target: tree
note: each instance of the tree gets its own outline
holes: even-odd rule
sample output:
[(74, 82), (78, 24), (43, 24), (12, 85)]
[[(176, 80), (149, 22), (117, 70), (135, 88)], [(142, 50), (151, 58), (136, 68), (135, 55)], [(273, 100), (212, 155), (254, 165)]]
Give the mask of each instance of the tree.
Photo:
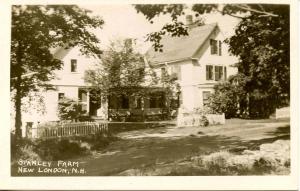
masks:
[[(280, 12), (282, 8), (285, 9), (284, 5), (266, 4), (194, 4), (190, 5), (182, 4), (135, 4), (134, 7), (138, 13), (142, 13), (150, 23), (153, 23), (154, 18), (158, 17), (163, 14), (164, 15), (170, 15), (171, 21), (167, 23), (158, 31), (147, 34), (147, 40), (153, 43), (153, 46), (156, 51), (163, 51), (163, 47), (160, 43), (161, 38), (165, 35), (176, 36), (181, 36), (188, 35), (188, 27), (183, 23), (179, 21), (179, 17), (186, 14), (186, 12), (192, 12), (194, 16), (199, 18), (199, 14), (200, 15), (207, 13), (217, 12), (223, 15), (229, 15), (236, 18), (240, 19), (244, 19), (248, 18), (252, 15), (256, 15), (261, 18), (275, 18), (280, 17)], [(199, 20), (202, 22), (201, 17)]]
[(85, 81), (91, 84), (92, 89), (95, 91), (101, 92), (101, 99), (107, 99), (114, 96), (117, 97), (123, 96), (128, 97), (135, 97), (144, 98), (149, 95), (152, 91), (163, 90), (167, 96), (171, 95), (177, 87), (174, 78), (166, 74), (165, 74), (163, 79), (160, 79), (152, 68), (150, 63), (145, 62), (143, 55), (134, 50), (134, 42), (128, 39), (124, 41), (120, 40), (112, 42), (108, 48), (104, 53), (99, 64), (95, 69), (87, 71), (85, 75)]
[[(143, 55), (139, 53), (134, 51), (132, 47), (132, 42), (129, 40), (121, 41), (123, 40), (118, 40), (111, 43), (108, 48), (103, 54), (101, 58), (101, 62), (99, 62), (95, 69), (86, 71), (85, 76), (85, 81), (92, 84), (92, 88), (96, 91), (101, 92), (103, 98), (114, 95), (116, 96), (124, 94), (125, 95), (142, 94), (143, 90), (141, 87), (146, 84), (146, 72), (144, 60)], [(152, 81), (149, 85), (151, 85)]]
[(81, 105), (78, 101), (67, 98), (62, 98), (64, 99), (59, 100), (58, 111), (59, 118), (62, 120), (67, 120), (76, 121), (86, 112), (82, 111), (82, 103)]
[(214, 86), (214, 92), (209, 98), (208, 105), (206, 105), (207, 108), (214, 113), (220, 113), (218, 114), (224, 113), (226, 118), (237, 117), (247, 115), (247, 107), (247, 99), (246, 101), (247, 94), (244, 89), (245, 85), (247, 81), (247, 77), (241, 74), (236, 74), (238, 75), (232, 76), (226, 81), (224, 81), (220, 82)]
[[(248, 80), (243, 89), (249, 94), (250, 104), (250, 114), (267, 117), (269, 115), (274, 112), (275, 108), (280, 107), (288, 103), (290, 92), (290, 50), (289, 19), (289, 8), (284, 6), (276, 11), (277, 17), (261, 17), (258, 15), (253, 15), (241, 21), (236, 28), (234, 36), (227, 40), (230, 47), (230, 52), (240, 58), (238, 63), (235, 65), (238, 67), (238, 71), (248, 77)], [(258, 110), (257, 105), (259, 105), (262, 110)]]
[(53, 70), (60, 69), (62, 62), (54, 57), (51, 50), (59, 47), (63, 47), (67, 48), (75, 46), (80, 46), (82, 54), (89, 54), (99, 58), (101, 52), (98, 46), (99, 41), (94, 34), (89, 31), (90, 28), (94, 28), (101, 27), (103, 20), (97, 17), (90, 17), (89, 12), (74, 5), (41, 5), (37, 6), (33, 5), (28, 6), (22, 5), (13, 5), (12, 10), (11, 47), (11, 90), (15, 108), (15, 128), (17, 137), (21, 139), (21, 128), (22, 124), (21, 117), (22, 98), (27, 96), (29, 92), (36, 91), (42, 88), (48, 89), (52, 87), (47, 82), (54, 77), (52, 73)]

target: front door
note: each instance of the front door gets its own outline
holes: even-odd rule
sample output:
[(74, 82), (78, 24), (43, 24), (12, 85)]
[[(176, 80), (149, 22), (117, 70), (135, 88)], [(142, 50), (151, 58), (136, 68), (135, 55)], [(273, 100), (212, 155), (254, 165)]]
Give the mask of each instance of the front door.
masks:
[(90, 92), (89, 109), (89, 115), (92, 116), (97, 116), (97, 110), (101, 108), (101, 96), (100, 91), (93, 90), (91, 91)]

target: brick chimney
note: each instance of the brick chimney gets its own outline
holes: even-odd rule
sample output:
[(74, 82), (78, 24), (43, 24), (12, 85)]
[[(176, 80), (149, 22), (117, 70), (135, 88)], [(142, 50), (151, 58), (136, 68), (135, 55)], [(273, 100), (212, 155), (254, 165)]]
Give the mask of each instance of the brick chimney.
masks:
[(186, 25), (189, 26), (193, 24), (193, 16), (191, 15), (186, 15)]

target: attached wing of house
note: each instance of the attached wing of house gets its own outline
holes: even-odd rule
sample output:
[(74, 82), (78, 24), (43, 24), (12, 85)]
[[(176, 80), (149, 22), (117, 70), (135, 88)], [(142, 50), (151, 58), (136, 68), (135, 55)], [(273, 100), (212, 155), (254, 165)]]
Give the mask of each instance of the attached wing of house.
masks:
[(147, 51), (146, 56), (149, 63), (159, 75), (166, 71), (170, 74), (176, 74), (181, 88), (181, 107), (191, 110), (198, 108), (203, 108), (207, 102), (209, 96), (213, 91), (213, 86), (220, 81), (225, 80), (231, 75), (237, 73), (236, 69), (230, 66), (236, 63), (237, 59), (229, 54), (227, 45), (224, 42), (225, 39), (220, 28), (216, 22), (212, 24), (197, 26), (193, 25), (188, 30), (188, 36), (174, 37), (168, 36), (164, 36), (161, 41), (163, 48), (163, 52), (156, 52), (152, 47)]

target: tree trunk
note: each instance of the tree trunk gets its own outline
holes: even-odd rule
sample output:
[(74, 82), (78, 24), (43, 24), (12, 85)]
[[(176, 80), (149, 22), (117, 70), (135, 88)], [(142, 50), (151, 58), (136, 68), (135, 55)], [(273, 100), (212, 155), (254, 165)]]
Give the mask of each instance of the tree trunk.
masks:
[(16, 79), (15, 88), (16, 92), (15, 97), (15, 128), (16, 138), (17, 140), (22, 138), (22, 128), (21, 130), (22, 124), (22, 116), (21, 112), (22, 100), (22, 89), (21, 85), (22, 79), (22, 60), (23, 54), (22, 47), (22, 43), (19, 42), (18, 44), (17, 57), (16, 62), (17, 60), (17, 64), (15, 69), (17, 74), (16, 75)]
[(22, 124), (21, 106), (22, 102), (21, 89), (20, 83), (21, 85), (21, 76), (18, 76), (17, 78), (16, 87), (15, 104), (15, 131), (17, 140), (22, 138), (22, 128), (21, 130)]

